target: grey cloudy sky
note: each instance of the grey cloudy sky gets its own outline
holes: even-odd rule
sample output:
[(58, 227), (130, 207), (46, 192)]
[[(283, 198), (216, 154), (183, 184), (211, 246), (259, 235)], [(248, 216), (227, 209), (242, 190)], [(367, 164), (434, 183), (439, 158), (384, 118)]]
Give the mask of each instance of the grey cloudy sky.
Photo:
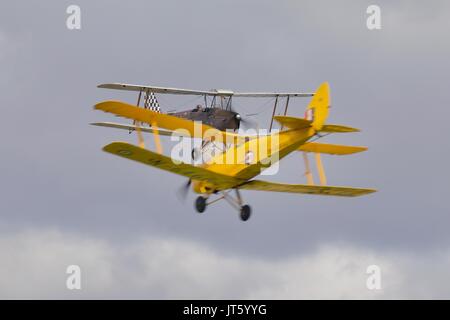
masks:
[[(366, 27), (366, 7), (374, 2), (369, 1), (79, 1), (12, 2), (0, 4), (0, 105), (2, 110), (0, 179), (0, 298), (69, 298), (379, 298), (450, 298), (450, 247), (448, 189), (450, 152), (447, 144), (449, 109), (448, 81), (450, 45), (447, 39), (450, 26), (448, 2), (379, 1), (383, 29), (370, 32)], [(324, 80), (331, 84), (332, 104), (329, 121), (363, 128), (360, 134), (327, 137), (325, 141), (370, 146), (367, 153), (341, 158), (323, 157), (330, 184), (378, 188), (379, 192), (368, 197), (345, 199), (251, 192), (242, 193), (253, 209), (252, 219), (244, 224), (225, 202), (209, 208), (203, 216), (194, 212), (192, 193), (184, 204), (178, 201), (174, 191), (185, 182), (183, 178), (104, 154), (100, 147), (116, 139), (136, 143), (135, 135), (87, 125), (91, 122), (118, 119), (92, 110), (93, 104), (106, 99), (136, 100), (133, 94), (97, 89), (95, 85), (105, 82), (123, 82), (198, 89), (225, 88), (238, 91), (312, 91)], [(304, 183), (302, 157), (294, 154), (282, 161), (279, 173), (271, 181)], [(270, 101), (235, 100), (235, 107), (245, 113), (262, 112), (256, 118), (263, 127), (269, 122)], [(78, 263), (83, 269), (83, 288), (79, 293), (65, 290), (65, 266)], [(376, 292), (365, 289), (366, 268), (370, 264), (379, 264), (383, 272), (383, 290)], [(66, 6), (75, 3), (81, 7), (82, 29), (76, 32), (66, 29)], [(164, 110), (192, 107), (197, 101), (159, 97)], [(291, 106), (292, 114), (302, 114), (307, 100), (298, 100)]]

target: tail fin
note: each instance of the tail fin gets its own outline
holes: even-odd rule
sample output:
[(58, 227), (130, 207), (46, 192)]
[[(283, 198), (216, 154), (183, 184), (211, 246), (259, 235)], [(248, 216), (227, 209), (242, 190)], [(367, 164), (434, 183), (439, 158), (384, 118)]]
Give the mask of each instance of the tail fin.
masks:
[(306, 110), (305, 114), (305, 118), (312, 121), (313, 128), (317, 131), (321, 130), (328, 116), (328, 109), (330, 105), (330, 92), (329, 85), (326, 81), (319, 86), (311, 100)]

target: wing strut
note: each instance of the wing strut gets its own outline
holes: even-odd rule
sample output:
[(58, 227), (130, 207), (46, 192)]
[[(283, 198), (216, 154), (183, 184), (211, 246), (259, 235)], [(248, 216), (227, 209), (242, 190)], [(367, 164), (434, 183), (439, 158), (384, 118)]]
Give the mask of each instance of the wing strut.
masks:
[(307, 154), (306, 152), (302, 152), (303, 156), (305, 165), (305, 174), (307, 178), (307, 184), (310, 185), (314, 185), (314, 181), (312, 173), (310, 167), (309, 159)]
[[(139, 93), (137, 102), (137, 106), (141, 105), (140, 104), (140, 102), (142, 94), (142, 90), (140, 90)], [(137, 126), (136, 125), (136, 120), (133, 120), (133, 125)], [(130, 134), (131, 134), (132, 130), (130, 128), (129, 133)]]
[(278, 97), (277, 95), (275, 101), (272, 115), (270, 124), (269, 133), (271, 132), (273, 124), (273, 121), (277, 107), (278, 101)]
[(152, 121), (152, 127), (154, 131), (154, 140), (156, 148), (157, 153), (162, 154), (162, 147), (161, 143), (158, 128), (156, 120)]
[[(151, 122), (151, 126), (153, 131), (154, 140), (156, 148), (157, 153), (162, 154), (162, 147), (157, 124), (156, 120), (155, 120)], [(141, 122), (137, 120), (133, 120), (133, 125), (135, 126), (138, 139), (138, 143), (139, 147), (145, 149), (145, 143), (141, 128)], [(147, 106), (149, 98), (149, 91), (150, 90), (146, 89), (145, 94), (144, 109), (147, 109)], [(139, 89), (138, 99), (136, 105), (138, 108), (140, 105), (143, 89)], [(133, 132), (130, 128), (129, 133)]]
[(323, 187), (324, 186), (327, 184), (325, 172), (321, 159), (320, 153), (315, 153), (316, 163), (317, 168), (319, 176), (320, 183)]
[[(136, 127), (137, 130), (136, 130), (138, 138), (139, 147), (146, 149), (145, 148), (145, 144), (142, 132), (140, 126), (140, 122), (135, 120), (134, 119), (133, 123)], [(139, 107), (142, 94), (142, 90), (140, 90), (139, 93), (138, 97), (137, 106)]]
[[(290, 96), (287, 96), (285, 107), (284, 114), (285, 117), (287, 115), (288, 105), (289, 107)], [(281, 127), (280, 131), (284, 129), (282, 128), (285, 126), (281, 125)]]

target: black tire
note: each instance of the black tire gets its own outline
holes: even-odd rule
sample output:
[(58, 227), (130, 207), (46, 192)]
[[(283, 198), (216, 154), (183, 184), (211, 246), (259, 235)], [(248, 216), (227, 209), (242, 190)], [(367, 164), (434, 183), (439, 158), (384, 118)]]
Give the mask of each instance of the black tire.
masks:
[(195, 209), (198, 211), (196, 212), (203, 213), (205, 211), (206, 207), (206, 198), (201, 196), (198, 196), (195, 202)]
[(251, 207), (249, 205), (245, 205), (241, 207), (240, 213), (240, 217), (242, 221), (246, 221), (250, 218), (251, 214)]

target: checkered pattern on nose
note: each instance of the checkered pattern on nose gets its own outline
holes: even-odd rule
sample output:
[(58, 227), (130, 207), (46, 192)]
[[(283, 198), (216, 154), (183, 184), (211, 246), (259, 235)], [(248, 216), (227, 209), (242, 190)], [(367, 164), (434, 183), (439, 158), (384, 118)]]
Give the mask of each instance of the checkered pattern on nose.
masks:
[(147, 92), (146, 94), (144, 107), (152, 111), (160, 113), (161, 111), (159, 104), (155, 95), (153, 92)]

